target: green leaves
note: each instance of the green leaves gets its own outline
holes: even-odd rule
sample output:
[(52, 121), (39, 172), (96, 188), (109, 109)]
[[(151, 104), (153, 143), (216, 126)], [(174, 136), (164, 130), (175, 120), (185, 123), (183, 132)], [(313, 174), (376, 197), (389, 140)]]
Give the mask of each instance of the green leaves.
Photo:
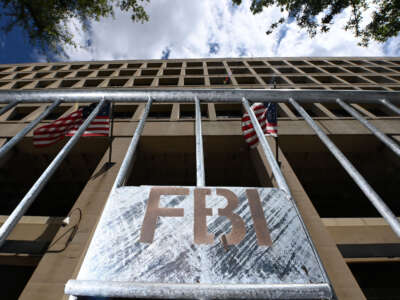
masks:
[(150, 20), (142, 4), (148, 3), (150, 0), (0, 0), (0, 17), (4, 17), (9, 21), (1, 29), (8, 33), (15, 26), (20, 26), (28, 35), (31, 44), (38, 47), (43, 52), (49, 49), (57, 53), (63, 52), (63, 46), (68, 45), (76, 47), (80, 46), (75, 43), (70, 29), (67, 25), (70, 20), (75, 19), (80, 21), (83, 25), (83, 29), (86, 30), (90, 21), (99, 21), (104, 17), (114, 16), (114, 10), (119, 9), (132, 13), (131, 17), (134, 22), (143, 22)]
[[(279, 7), (282, 14), (287, 12), (290, 18), (294, 18), (298, 26), (305, 29), (312, 38), (318, 33), (328, 32), (334, 21), (334, 17), (342, 12), (345, 8), (350, 8), (351, 14), (344, 29), (352, 31), (355, 36), (360, 40), (359, 45), (366, 46), (372, 40), (380, 42), (385, 42), (391, 37), (397, 36), (400, 30), (400, 0), (373, 0), (372, 4), (376, 5), (377, 7), (372, 16), (372, 20), (365, 26), (363, 16), (371, 3), (366, 0), (335, 0), (331, 1), (323, 0), (322, 1), (314, 0), (309, 1), (303, 0), (252, 0), (250, 9), (253, 14), (261, 13), (263, 9), (271, 6), (275, 6)], [(272, 23), (266, 33), (271, 34), (282, 23), (287, 22), (288, 18), (282, 17), (279, 20)], [(242, 0), (232, 0), (233, 5), (240, 5)]]

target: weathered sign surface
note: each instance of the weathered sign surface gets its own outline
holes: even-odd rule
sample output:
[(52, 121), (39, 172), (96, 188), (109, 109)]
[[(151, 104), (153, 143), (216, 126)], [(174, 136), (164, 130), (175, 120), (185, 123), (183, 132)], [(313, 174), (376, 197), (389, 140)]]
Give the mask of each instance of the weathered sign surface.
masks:
[[(282, 191), (274, 188), (216, 187), (163, 187), (142, 186), (117, 188), (110, 196), (87, 253), (76, 281), (68, 282), (66, 293), (105, 296), (118, 296), (127, 295), (161, 297), (215, 297), (221, 294), (239, 298), (275, 297), (280, 298), (329, 298), (331, 293), (314, 251), (291, 199)], [(229, 293), (239, 287), (249, 287), (243, 295)], [(159, 284), (158, 288), (169, 287), (168, 292), (158, 292), (152, 284)], [(253, 287), (255, 292), (250, 295), (246, 295)], [(96, 293), (96, 284), (101, 286)], [(264, 292), (260, 294), (257, 289)]]

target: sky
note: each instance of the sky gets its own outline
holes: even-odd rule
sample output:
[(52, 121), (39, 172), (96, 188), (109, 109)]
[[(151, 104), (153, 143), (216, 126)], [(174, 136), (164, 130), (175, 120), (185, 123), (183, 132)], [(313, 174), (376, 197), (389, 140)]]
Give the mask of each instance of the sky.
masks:
[[(56, 61), (150, 59), (233, 57), (268, 57), (291, 56), (400, 56), (400, 35), (384, 43), (371, 42), (367, 48), (359, 46), (353, 34), (343, 29), (350, 13), (349, 9), (344, 11), (334, 19), (334, 24), (328, 33), (318, 35), (314, 38), (310, 38), (305, 30), (301, 30), (294, 22), (286, 23), (270, 35), (265, 34), (270, 24), (279, 19), (280, 11), (275, 7), (264, 9), (262, 13), (253, 16), (249, 9), (251, 0), (243, 0), (242, 6), (232, 6), (230, 0), (152, 0), (145, 7), (151, 21), (143, 24), (132, 22), (129, 14), (117, 10), (114, 18), (104, 18), (97, 22), (91, 22), (89, 31), (84, 32), (80, 23), (72, 19), (67, 25), (74, 34), (75, 40), (82, 47), (75, 48), (68, 46), (64, 47), (65, 55), (43, 54), (29, 44), (24, 33), (19, 27), (8, 34), (0, 31), (0, 63), (10, 63)], [(365, 15), (365, 21), (368, 21), (368, 11)], [(5, 22), (0, 19), (0, 26)]]

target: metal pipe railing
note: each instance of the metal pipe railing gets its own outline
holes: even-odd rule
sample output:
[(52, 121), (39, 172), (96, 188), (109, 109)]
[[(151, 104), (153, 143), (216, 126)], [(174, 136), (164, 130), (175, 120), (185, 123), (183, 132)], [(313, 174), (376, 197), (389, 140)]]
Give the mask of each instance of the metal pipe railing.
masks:
[(201, 187), (205, 186), (205, 178), (204, 163), (203, 142), (202, 135), (201, 112), (200, 103), (199, 99), (195, 96), (195, 126), (196, 148), (196, 161), (197, 179), (196, 183), (197, 187)]
[(323, 142), (327, 147), (330, 152), (334, 155), (337, 160), (352, 178), (362, 191), (383, 217), (389, 224), (395, 233), (400, 237), (400, 223), (396, 217), (393, 213), (380, 197), (373, 189), (364, 178), (344, 155), (339, 149), (328, 137), (324, 132), (314, 121), (304, 109), (292, 98), (289, 99), (290, 102)]
[(391, 102), (385, 99), (382, 99), (378, 100), (378, 101), (383, 104), (388, 108), (397, 114), (400, 115), (400, 108), (399, 108), (391, 103)]
[(159, 283), (151, 282), (147, 283), (129, 282), (105, 281), (77, 280), (69, 280), (65, 287), (65, 293), (69, 295), (82, 296), (112, 298), (127, 298), (131, 299), (135, 298), (158, 299), (289, 299), (332, 299), (331, 289), (329, 285), (325, 283), (287, 284), (260, 284), (242, 283), (236, 284), (230, 283), (218, 284), (214, 283), (210, 284), (200, 283), (202, 284)]
[(20, 142), (20, 140), (24, 138), (27, 133), (29, 132), (36, 126), (54, 109), (61, 103), (61, 99), (57, 100), (43, 111), (37, 118), (30, 123), (23, 129), (19, 132), (2, 147), (0, 149), (0, 159), (2, 159), (16, 144)]
[(339, 105), (351, 115), (359, 121), (364, 126), (369, 130), (380, 140), (385, 144), (398, 156), (400, 156), (400, 147), (392, 140), (386, 135), (369, 122), (359, 113), (353, 108), (349, 105), (338, 98), (336, 101)]
[(400, 103), (400, 92), (380, 91), (340, 90), (306, 90), (284, 89), (200, 89), (156, 89), (152, 90), (146, 89), (129, 89), (117, 88), (109, 89), (105, 88), (92, 90), (82, 89), (70, 89), (62, 90), (58, 89), (40, 90), (6, 90), (0, 91), (0, 103), (8, 103), (10, 99), (20, 101), (24, 103), (38, 103), (51, 102), (60, 99), (64, 102), (75, 103), (79, 98), (79, 102), (98, 102), (104, 99), (111, 102), (127, 102), (136, 103), (141, 102), (145, 103), (151, 96), (154, 102), (173, 102), (177, 103), (181, 102), (192, 103), (195, 96), (201, 101), (208, 101), (212, 98), (214, 103), (225, 102), (232, 102), (241, 103), (243, 96), (251, 101), (262, 102), (288, 102), (288, 98), (294, 98), (303, 103), (334, 103), (336, 98), (357, 103), (376, 103), (377, 99), (386, 99), (395, 103)]
[(14, 210), (0, 228), (0, 247), (2, 246), (13, 229), (45, 186), (65, 158), (73, 147), (78, 141), (80, 137), (84, 132), (99, 112), (105, 102), (104, 98), (90, 114), (73, 136), (61, 150), (42, 174), (39, 178), (34, 184)]
[(146, 105), (141, 119), (138, 124), (127, 151), (118, 173), (112, 189), (120, 187), (124, 185), (130, 172), (132, 168), (134, 155), (141, 135), (148, 115), (153, 101), (150, 96)]
[(11, 102), (10, 102), (4, 107), (0, 110), (0, 116), (2, 115), (12, 108), (17, 105), (20, 101), (13, 101)]
[(242, 102), (250, 118), (256, 133), (264, 152), (273, 173), (278, 186), (278, 187), (286, 192), (290, 195), (290, 190), (281, 171), (272, 151), (265, 137), (262, 129), (256, 117), (254, 112), (251, 108), (249, 104), (247, 99), (243, 97)]

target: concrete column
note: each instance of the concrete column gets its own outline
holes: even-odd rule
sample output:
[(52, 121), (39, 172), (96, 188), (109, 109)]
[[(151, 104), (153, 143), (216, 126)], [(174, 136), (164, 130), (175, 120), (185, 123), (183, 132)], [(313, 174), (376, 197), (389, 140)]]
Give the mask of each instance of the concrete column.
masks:
[[(305, 224), (315, 245), (330, 279), (333, 285), (334, 290), (339, 300), (345, 300), (366, 299), (341, 254), (338, 249), (334, 240), (326, 228), (300, 182), (281, 149), (279, 147), (279, 160), (281, 163), (281, 169), (301, 214)], [(263, 163), (265, 167), (267, 176), (266, 180), (271, 179), (272, 185), (277, 186), (271, 171), (260, 145), (254, 151), (253, 155), (257, 155)], [(275, 155), (275, 139), (271, 137), (267, 138)]]

